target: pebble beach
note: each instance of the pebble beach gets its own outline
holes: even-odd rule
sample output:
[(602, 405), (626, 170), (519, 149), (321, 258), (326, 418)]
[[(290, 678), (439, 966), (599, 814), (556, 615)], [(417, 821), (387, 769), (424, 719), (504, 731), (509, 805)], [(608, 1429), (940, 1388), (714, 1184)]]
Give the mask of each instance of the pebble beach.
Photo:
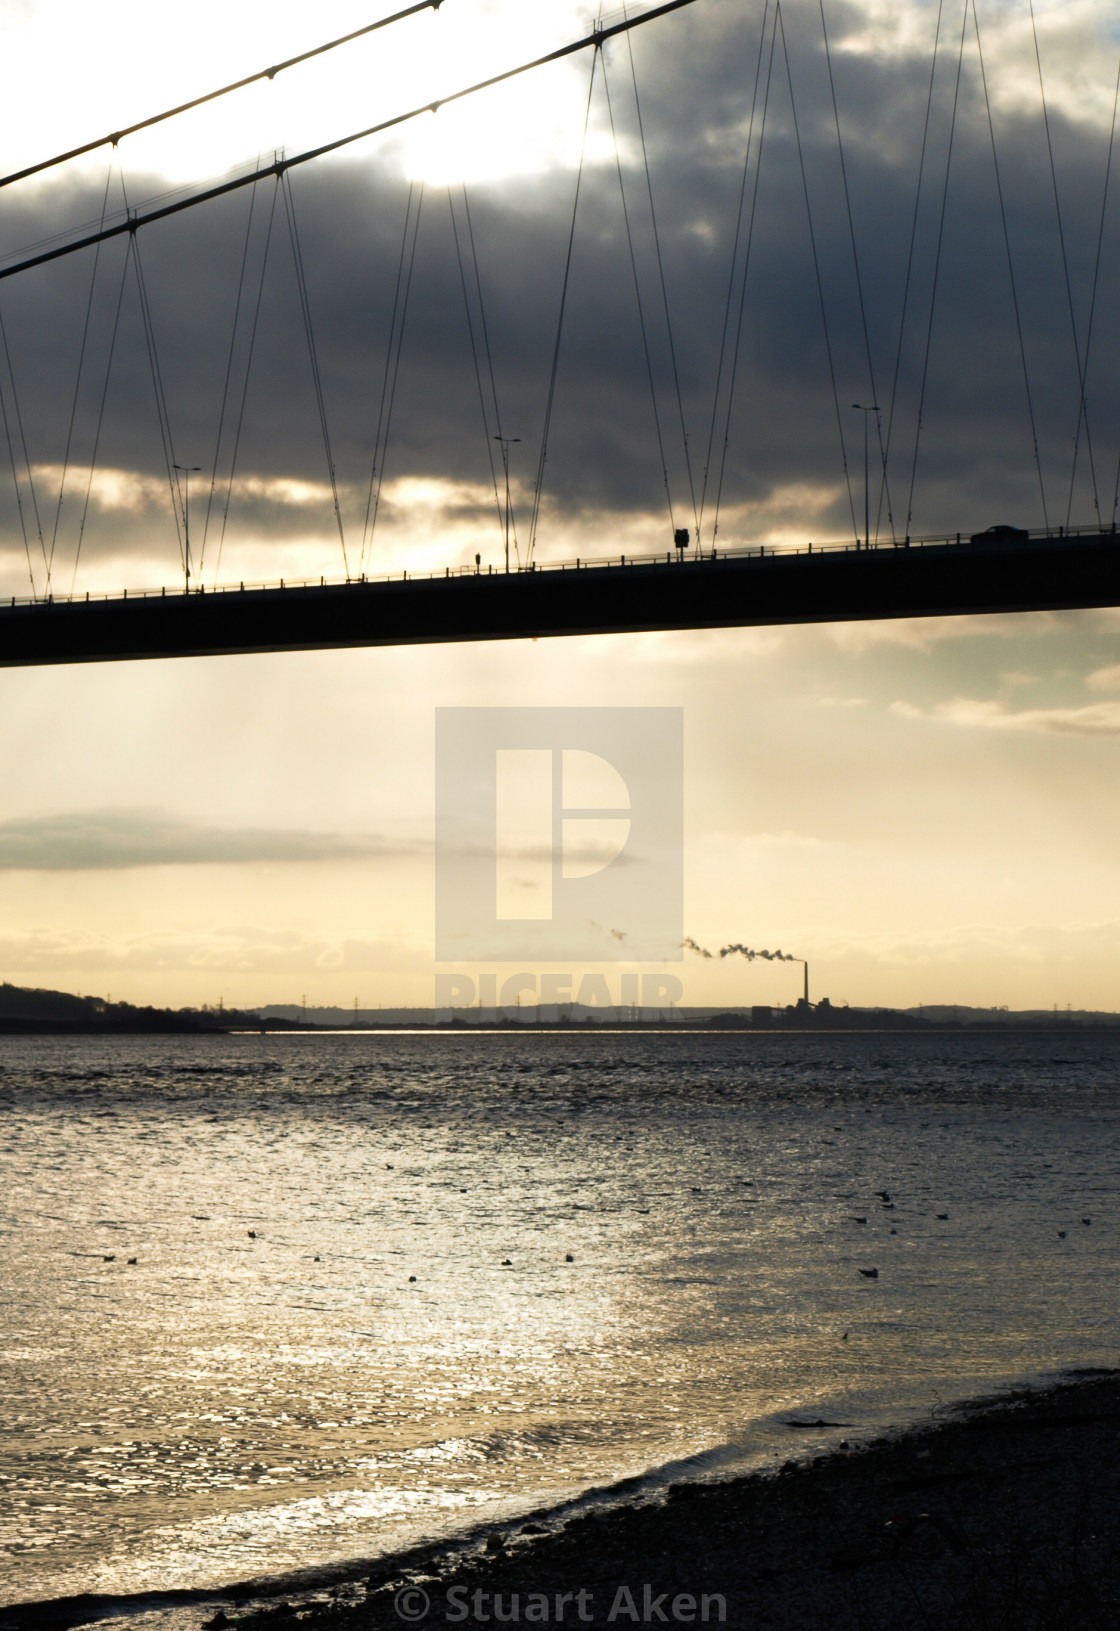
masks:
[[(659, 1504), (575, 1517), (556, 1534), (496, 1536), (447, 1572), (425, 1569), (422, 1557), (406, 1564), (340, 1619), (371, 1631), (401, 1624), (393, 1602), (404, 1580), (421, 1584), (432, 1602), (432, 1622), (446, 1621), (448, 1597), (471, 1606), (462, 1624), (482, 1623), (474, 1611), (512, 1614), (515, 1594), (522, 1621), (532, 1593), (544, 1595), (555, 1623), (557, 1595), (586, 1590), (589, 1624), (712, 1623), (797, 1631), (896, 1631), (919, 1625), (958, 1631), (1004, 1626), (1051, 1631), (1120, 1626), (1120, 1377), (1114, 1374), (974, 1405), (914, 1433), (836, 1452), (815, 1461), (715, 1486), (676, 1484)], [(579, 1617), (575, 1600), (564, 1606), (565, 1622)]]

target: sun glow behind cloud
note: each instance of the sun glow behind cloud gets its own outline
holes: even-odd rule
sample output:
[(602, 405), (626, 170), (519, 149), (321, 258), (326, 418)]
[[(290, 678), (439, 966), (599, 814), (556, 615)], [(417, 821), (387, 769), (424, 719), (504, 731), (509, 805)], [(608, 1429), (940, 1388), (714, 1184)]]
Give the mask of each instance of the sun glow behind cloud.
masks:
[[(246, 476), (233, 481), (227, 528), (221, 526), (226, 490), (216, 486), (209, 530), (204, 527), (209, 484), (193, 493), (191, 537), (195, 577), (209, 588), (245, 582), (300, 581), (344, 576), (343, 557), (331, 514), (332, 493), (328, 482)], [(433, 477), (405, 477), (385, 482), (375, 534), (362, 545), (367, 490), (358, 484), (339, 484), (351, 575), (376, 576), (470, 570), (479, 554), (483, 572), (503, 565), (504, 539), (502, 497), (490, 484)], [(178, 585), (181, 565), (166, 478), (109, 467), (93, 473), (79, 590), (96, 594)], [(588, 509), (569, 515), (546, 501), (542, 508), (541, 563), (661, 555), (668, 543), (664, 513), (644, 510), (618, 512)], [(729, 506), (721, 523), (719, 547), (805, 548), (805, 522), (820, 516), (836, 496), (834, 489), (801, 483), (779, 488), (757, 502)], [(523, 556), (533, 491), (524, 481), (512, 484), (511, 563)], [(11, 547), (0, 555), (0, 596), (28, 594), (26, 556)], [(57, 554), (53, 581), (57, 592), (68, 590), (75, 565), (69, 532)], [(56, 495), (62, 467), (42, 464), (33, 470), (40, 492)], [(122, 532), (122, 522), (136, 529), (135, 545)], [(86, 478), (82, 476), (74, 509), (79, 511)]]
[[(259, 9), (198, 0), (185, 24), (182, 13), (133, 0), (106, 0), (94, 8), (80, 0), (43, 0), (3, 28), (12, 72), (0, 119), (0, 146), (5, 170), (15, 169), (243, 77), (393, 12), (391, 0), (374, 7), (362, 0), (338, 0), (325, 14), (287, 0), (269, 8), (263, 31)], [(445, 0), (439, 11), (425, 12), (126, 140), (118, 151), (126, 173), (159, 174), (174, 183), (199, 181), (278, 150), (295, 153), (423, 105), (536, 56), (586, 32), (593, 9), (570, 0), (529, 7), (515, 0)], [(389, 138), (399, 148), (405, 173), (440, 181), (502, 177), (573, 161), (587, 69), (562, 64), (420, 120)], [(87, 170), (104, 176), (109, 150), (104, 149), (79, 162)], [(357, 147), (354, 158), (368, 158), (369, 143)]]
[[(391, 13), (393, 1), (335, 0), (328, 17), (286, 0), (268, 8), (266, 29), (256, 8), (197, 0), (186, 24), (181, 12), (135, 0), (32, 0), (0, 20), (10, 71), (0, 121), (3, 169), (15, 169), (253, 73)], [(158, 174), (177, 184), (201, 181), (281, 151), (291, 154), (440, 98), (586, 33), (598, 11), (584, 0), (555, 0), (531, 6), (520, 0), (445, 0), (439, 10), (426, 12), (127, 140), (117, 152), (127, 174)], [(541, 71), (420, 119), (379, 140), (394, 147), (404, 174), (436, 183), (493, 180), (576, 164), (590, 56)], [(1035, 7), (1050, 106), (1074, 119), (1108, 127), (1113, 98), (1115, 15), (1107, 0), (1065, 0)], [(847, 11), (853, 25), (833, 42), (841, 53), (911, 60), (929, 54), (936, 10), (927, 0), (865, 0)], [(1031, 29), (1025, 6), (983, 7), (981, 23), (996, 104), (1004, 114), (1037, 109), (1039, 92)], [(104, 176), (108, 149), (77, 162), (86, 171)], [(942, 24), (942, 47), (950, 57), (954, 25)], [(603, 158), (610, 157), (602, 133), (592, 134)], [(363, 142), (350, 156), (368, 159), (370, 145)], [(48, 186), (74, 171), (50, 172)]]

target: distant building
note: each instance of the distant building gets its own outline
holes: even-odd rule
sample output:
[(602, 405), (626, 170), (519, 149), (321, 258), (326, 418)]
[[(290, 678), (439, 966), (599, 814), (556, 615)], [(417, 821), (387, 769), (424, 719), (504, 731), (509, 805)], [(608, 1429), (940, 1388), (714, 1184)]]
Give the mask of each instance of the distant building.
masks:
[(751, 1009), (751, 1021), (753, 1025), (770, 1025), (773, 1020), (773, 1010), (771, 1006), (765, 1005), (754, 1005)]

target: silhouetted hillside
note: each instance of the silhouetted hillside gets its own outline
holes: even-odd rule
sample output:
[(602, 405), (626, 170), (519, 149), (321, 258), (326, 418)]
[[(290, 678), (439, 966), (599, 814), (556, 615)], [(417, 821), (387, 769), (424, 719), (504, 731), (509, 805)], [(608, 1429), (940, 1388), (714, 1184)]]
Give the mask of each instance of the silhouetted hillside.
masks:
[(52, 990), (25, 989), (5, 983), (0, 984), (0, 1023), (6, 1024), (11, 1021), (35, 1020), (79, 1021), (92, 1015), (94, 1000)]
[[(258, 1014), (223, 1008), (185, 1009), (175, 1010), (135, 1006), (128, 1003), (111, 1003), (96, 997), (82, 997), (63, 992), (18, 987), (5, 982), (0, 985), (0, 1033), (32, 1034), (41, 1033), (157, 1033), (192, 1034), (260, 1027), (261, 1020)], [(276, 1020), (269, 1021), (270, 1029), (297, 1028)]]

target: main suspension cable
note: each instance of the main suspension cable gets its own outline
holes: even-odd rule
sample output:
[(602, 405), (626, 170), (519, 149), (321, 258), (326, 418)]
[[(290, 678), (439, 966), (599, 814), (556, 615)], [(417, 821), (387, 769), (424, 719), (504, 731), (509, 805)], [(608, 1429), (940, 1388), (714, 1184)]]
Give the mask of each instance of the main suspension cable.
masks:
[(335, 152), (364, 139), (377, 135), (529, 72), (591, 48), (598, 49), (607, 40), (694, 3), (697, 0), (667, 0), (648, 11), (605, 28), (596, 28), (588, 35), (520, 65), (378, 123), (291, 157), (277, 159), (274, 163), (147, 212), (129, 216), (125, 221), (0, 268), (0, 280), (77, 252), (107, 238), (137, 232), (139, 228), (248, 186), (268, 175), (280, 175), (292, 169)]
[(116, 147), (126, 137), (156, 125), (262, 80), (273, 80), (279, 73), (428, 9), (438, 9), (443, 0), (420, 0), (407, 8), (300, 54), (184, 103), (0, 178), (0, 187), (8, 186), (106, 146)]

